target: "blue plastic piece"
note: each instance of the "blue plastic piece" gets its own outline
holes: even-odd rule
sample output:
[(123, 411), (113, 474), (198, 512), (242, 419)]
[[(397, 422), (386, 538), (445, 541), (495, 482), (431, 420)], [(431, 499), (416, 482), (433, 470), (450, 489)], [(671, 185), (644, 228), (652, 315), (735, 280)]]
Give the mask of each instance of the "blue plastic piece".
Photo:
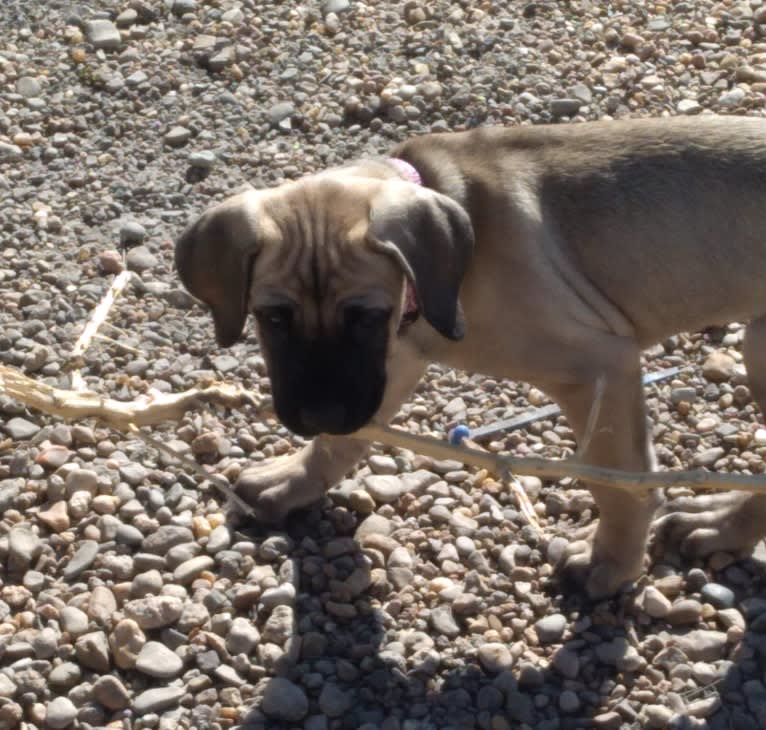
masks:
[(469, 428), (466, 425), (460, 424), (449, 432), (449, 440), (452, 445), (459, 445), (465, 438), (470, 438), (471, 432)]

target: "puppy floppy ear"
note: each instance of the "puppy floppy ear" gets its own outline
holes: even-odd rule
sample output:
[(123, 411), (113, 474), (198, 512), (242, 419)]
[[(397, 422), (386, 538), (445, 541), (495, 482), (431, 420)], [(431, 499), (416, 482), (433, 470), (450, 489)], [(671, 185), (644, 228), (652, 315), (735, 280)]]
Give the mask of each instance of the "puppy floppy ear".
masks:
[(373, 244), (396, 259), (414, 285), (420, 308), (426, 320), (443, 336), (452, 340), (461, 340), (464, 334), (464, 318), (458, 298), (460, 286), (473, 250), (474, 232), (468, 215), (464, 208), (449, 197), (429, 189), (407, 184), (398, 185), (383, 192), (373, 203), (368, 233)]
[(248, 312), (248, 292), (254, 263), (259, 247), (252, 221), (247, 215), (242, 202), (234, 203), (227, 201), (206, 212), (183, 232), (175, 246), (175, 265), (181, 280), (191, 294), (205, 303), (211, 308), (217, 342), (220, 347), (228, 347), (234, 344), (242, 334)]

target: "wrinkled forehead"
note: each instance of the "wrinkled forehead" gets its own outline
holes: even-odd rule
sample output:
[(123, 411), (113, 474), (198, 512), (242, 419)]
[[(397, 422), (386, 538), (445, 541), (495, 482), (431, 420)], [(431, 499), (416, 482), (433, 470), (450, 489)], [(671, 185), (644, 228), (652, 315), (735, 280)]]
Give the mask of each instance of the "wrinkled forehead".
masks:
[(252, 277), (251, 302), (254, 295), (261, 299), (279, 292), (297, 301), (305, 299), (335, 301), (342, 297), (369, 296), (372, 289), (395, 289), (400, 275), (389, 257), (374, 250), (367, 242), (372, 201), (379, 190), (383, 181), (326, 173), (265, 191), (250, 191), (246, 200), (263, 243)]

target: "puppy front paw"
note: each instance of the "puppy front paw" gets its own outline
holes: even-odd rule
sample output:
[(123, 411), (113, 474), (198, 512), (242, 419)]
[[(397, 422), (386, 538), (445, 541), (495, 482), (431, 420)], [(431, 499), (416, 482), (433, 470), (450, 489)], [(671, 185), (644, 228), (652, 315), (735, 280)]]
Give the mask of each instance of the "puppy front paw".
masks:
[(292, 456), (279, 458), (266, 464), (250, 467), (242, 471), (234, 487), (238, 496), (254, 509), (257, 521), (269, 524), (282, 523), (290, 511), (313, 504), (320, 499), (329, 486), (320, 475), (312, 475), (301, 457), (301, 453)]

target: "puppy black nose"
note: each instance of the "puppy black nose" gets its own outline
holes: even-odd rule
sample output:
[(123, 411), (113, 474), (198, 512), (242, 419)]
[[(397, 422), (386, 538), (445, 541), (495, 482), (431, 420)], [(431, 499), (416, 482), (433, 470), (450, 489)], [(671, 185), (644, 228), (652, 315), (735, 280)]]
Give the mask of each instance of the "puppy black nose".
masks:
[(306, 430), (314, 434), (322, 433), (335, 434), (339, 434), (346, 433), (345, 425), (346, 417), (346, 410), (343, 405), (335, 403), (329, 403), (316, 406), (302, 408), (300, 414), (301, 420)]

